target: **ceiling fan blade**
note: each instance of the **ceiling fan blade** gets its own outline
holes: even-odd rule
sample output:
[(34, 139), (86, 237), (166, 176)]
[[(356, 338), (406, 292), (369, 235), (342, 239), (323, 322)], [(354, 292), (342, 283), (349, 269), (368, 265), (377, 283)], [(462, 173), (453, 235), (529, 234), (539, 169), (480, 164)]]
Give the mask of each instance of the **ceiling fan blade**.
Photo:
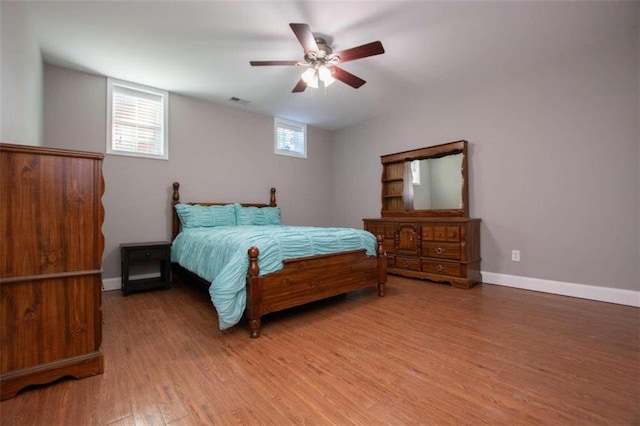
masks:
[(385, 53), (384, 49), (380, 41), (377, 41), (359, 46), (341, 51), (335, 52), (330, 56), (336, 57), (334, 56), (340, 56), (340, 63), (342, 63), (358, 59), (381, 54)]
[(335, 67), (331, 67), (332, 71), (332, 75), (335, 79), (339, 80), (348, 85), (356, 89), (357, 89), (366, 83), (366, 81), (346, 71), (341, 68), (333, 66)]
[(300, 79), (292, 91), (292, 93), (299, 93), (305, 91), (305, 90), (307, 86), (304, 80)]
[(299, 61), (291, 60), (275, 60), (271, 61), (250, 61), (250, 65), (253, 66), (280, 66), (297, 65)]
[(313, 34), (310, 28), (307, 24), (301, 23), (290, 23), (289, 25), (298, 39), (304, 50), (305, 54), (312, 51), (314, 52), (318, 52), (318, 47)]

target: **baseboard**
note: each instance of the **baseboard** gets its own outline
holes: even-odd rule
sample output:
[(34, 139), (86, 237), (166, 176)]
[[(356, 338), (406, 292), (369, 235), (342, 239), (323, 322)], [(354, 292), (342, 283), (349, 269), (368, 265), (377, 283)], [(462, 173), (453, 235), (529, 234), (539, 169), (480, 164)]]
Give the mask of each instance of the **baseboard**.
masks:
[[(587, 299), (636, 307), (640, 307), (640, 292), (638, 291), (587, 285), (541, 279), (488, 272), (482, 271), (483, 283), (492, 284), (535, 291)], [(103, 291), (121, 290), (121, 278), (109, 278), (103, 280)], [(133, 277), (131, 278), (150, 278), (155, 275), (152, 274)]]
[[(108, 291), (121, 290), (122, 286), (122, 282), (120, 277), (116, 278), (108, 278), (102, 280), (102, 291)], [(140, 275), (132, 275), (129, 279), (140, 279), (153, 278), (158, 276), (158, 274), (142, 274)]]
[(572, 283), (517, 276), (487, 272), (482, 271), (482, 275), (484, 283), (542, 292), (580, 298), (637, 307), (640, 307), (640, 291), (628, 290)]
[(108, 278), (102, 280), (102, 289), (103, 291), (107, 291), (120, 290), (121, 288), (121, 278)]

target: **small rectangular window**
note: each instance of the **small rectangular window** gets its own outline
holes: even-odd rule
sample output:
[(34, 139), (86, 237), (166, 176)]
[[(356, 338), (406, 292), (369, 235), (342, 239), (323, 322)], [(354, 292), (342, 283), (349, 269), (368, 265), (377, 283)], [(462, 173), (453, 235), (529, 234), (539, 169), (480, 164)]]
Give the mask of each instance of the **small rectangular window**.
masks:
[(299, 157), (302, 158), (307, 158), (306, 139), (306, 124), (296, 122), (282, 119), (276, 117), (274, 126), (275, 150), (276, 154)]
[(111, 154), (168, 160), (168, 92), (158, 89), (109, 78), (108, 80), (107, 107), (107, 154)]
[(420, 161), (422, 160), (413, 160), (411, 162), (412, 184), (415, 185), (421, 185), (420, 166)]

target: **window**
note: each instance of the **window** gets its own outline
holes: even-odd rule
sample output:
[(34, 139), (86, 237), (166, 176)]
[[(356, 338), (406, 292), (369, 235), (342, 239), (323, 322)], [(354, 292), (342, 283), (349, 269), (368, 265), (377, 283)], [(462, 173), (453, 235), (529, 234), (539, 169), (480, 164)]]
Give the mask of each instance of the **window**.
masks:
[(107, 109), (107, 154), (111, 154), (168, 160), (168, 92), (153, 88), (108, 78)]
[(420, 161), (422, 160), (415, 160), (411, 161), (412, 183), (414, 185), (421, 185), (420, 166)]
[(307, 158), (306, 145), (306, 125), (304, 124), (282, 119), (276, 117), (274, 126), (275, 150), (276, 154), (292, 156), (303, 158)]

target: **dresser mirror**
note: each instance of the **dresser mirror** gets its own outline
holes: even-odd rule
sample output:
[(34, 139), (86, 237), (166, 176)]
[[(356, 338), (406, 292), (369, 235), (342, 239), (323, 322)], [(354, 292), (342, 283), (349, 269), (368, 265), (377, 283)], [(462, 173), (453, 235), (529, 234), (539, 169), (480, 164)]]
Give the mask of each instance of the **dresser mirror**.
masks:
[(467, 141), (462, 140), (444, 144), (381, 156), (382, 168), (382, 203), (381, 218), (363, 218), (364, 228), (375, 235), (382, 235), (388, 273), (438, 282), (448, 282), (455, 287), (467, 289), (482, 281), (481, 269), (480, 218), (469, 218), (468, 194)]
[(381, 216), (386, 217), (468, 217), (468, 198), (467, 141), (462, 140), (454, 142), (381, 156), (383, 169), (382, 178), (382, 205)]

